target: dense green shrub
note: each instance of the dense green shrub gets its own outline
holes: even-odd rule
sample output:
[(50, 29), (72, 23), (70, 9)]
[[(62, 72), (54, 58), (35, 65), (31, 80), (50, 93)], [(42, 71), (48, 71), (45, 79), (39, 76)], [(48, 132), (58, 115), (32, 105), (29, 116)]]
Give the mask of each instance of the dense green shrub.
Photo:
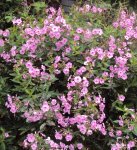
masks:
[[(137, 84), (137, 61), (136, 56), (137, 22), (135, 12), (129, 13), (128, 11), (121, 8), (117, 10), (112, 9), (111, 5), (105, 3), (79, 6), (74, 6), (69, 14), (64, 14), (59, 7), (58, 11), (51, 7), (45, 9), (45, 3), (33, 3), (23, 14), (12, 19), (12, 25), (9, 29), (0, 30), (0, 114), (0, 150), (9, 150), (28, 149), (37, 150), (80, 149), (84, 150), (88, 149), (101, 150), (122, 150), (136, 148), (137, 125), (136, 108), (136, 102), (137, 96), (136, 92)], [(34, 12), (32, 16), (30, 12)]]

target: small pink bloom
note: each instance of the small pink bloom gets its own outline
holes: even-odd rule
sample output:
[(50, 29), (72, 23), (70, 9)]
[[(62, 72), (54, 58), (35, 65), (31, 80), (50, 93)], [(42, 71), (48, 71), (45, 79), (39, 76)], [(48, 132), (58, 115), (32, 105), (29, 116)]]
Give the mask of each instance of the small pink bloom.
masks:
[(99, 80), (100, 84), (104, 84), (104, 79), (100, 78)]
[(58, 132), (55, 133), (55, 138), (59, 140), (62, 140), (62, 134)]
[(90, 55), (93, 56), (95, 56), (96, 52), (94, 49), (91, 49), (90, 51)]
[(108, 52), (107, 55), (108, 58), (112, 58), (113, 57), (113, 53), (112, 52)]
[(80, 83), (82, 80), (80, 76), (76, 76), (74, 79), (75, 83)]
[(134, 146), (135, 148), (135, 142), (133, 141), (129, 141), (127, 145), (128, 150), (131, 150)]
[(116, 29), (119, 25), (118, 22), (114, 22), (113, 25)]
[(83, 31), (83, 29), (81, 28), (77, 28), (76, 32), (78, 33), (82, 33)]
[(113, 132), (109, 132), (109, 136), (112, 137), (114, 137), (114, 133)]
[(116, 133), (117, 136), (121, 136), (122, 135), (122, 131), (121, 130), (117, 130)]
[(71, 134), (67, 134), (65, 138), (67, 142), (68, 141), (71, 141), (73, 137), (72, 136)]
[(94, 5), (91, 10), (92, 10), (93, 13), (97, 13), (97, 9)]
[(101, 100), (100, 97), (95, 97), (95, 103), (98, 104), (102, 101)]
[(28, 134), (27, 137), (28, 142), (33, 143), (36, 139), (35, 140), (35, 136), (32, 132), (31, 134)]
[(31, 149), (34, 150), (38, 150), (37, 147), (37, 143), (34, 143), (31, 145)]
[(51, 103), (52, 105), (56, 105), (57, 101), (56, 99), (52, 99)]
[(74, 37), (74, 41), (78, 41), (80, 39), (79, 35), (75, 35)]
[(80, 143), (78, 143), (77, 146), (78, 150), (81, 150), (83, 147), (84, 146)]
[(9, 133), (7, 131), (5, 134), (5, 138), (8, 138), (9, 137)]
[(63, 71), (64, 74), (67, 75), (69, 74), (69, 69), (68, 68), (64, 68)]
[(100, 83), (100, 79), (98, 78), (96, 78), (92, 81), (96, 84), (99, 84)]
[(118, 95), (118, 99), (123, 102), (125, 100), (125, 96), (123, 95)]
[(44, 102), (43, 103), (43, 104), (41, 108), (42, 111), (45, 112), (49, 111), (50, 108), (47, 101), (46, 101)]
[(83, 88), (81, 91), (82, 95), (86, 95), (88, 93), (88, 89), (87, 88)]

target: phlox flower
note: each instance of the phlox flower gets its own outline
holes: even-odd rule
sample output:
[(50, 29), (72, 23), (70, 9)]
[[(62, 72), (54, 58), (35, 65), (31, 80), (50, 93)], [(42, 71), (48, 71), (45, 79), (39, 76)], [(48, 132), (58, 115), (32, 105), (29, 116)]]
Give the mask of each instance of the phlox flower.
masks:
[(34, 134), (32, 133), (30, 134), (28, 134), (26, 139), (27, 139), (28, 142), (33, 143), (36, 139)]
[(118, 95), (118, 99), (123, 102), (125, 100), (125, 96), (123, 95)]
[(80, 83), (82, 80), (80, 76), (76, 76), (74, 79), (75, 84), (76, 83)]

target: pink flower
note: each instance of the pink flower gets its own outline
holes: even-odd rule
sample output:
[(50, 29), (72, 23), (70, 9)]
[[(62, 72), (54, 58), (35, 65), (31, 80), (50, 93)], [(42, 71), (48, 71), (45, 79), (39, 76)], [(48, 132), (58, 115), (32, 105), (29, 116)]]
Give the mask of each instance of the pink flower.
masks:
[(69, 146), (69, 150), (75, 150), (73, 145), (71, 143)]
[(63, 139), (62, 138), (62, 134), (58, 132), (55, 133), (55, 138), (59, 140)]
[(103, 72), (102, 76), (104, 77), (108, 77), (108, 72)]
[(52, 105), (56, 105), (57, 101), (56, 99), (52, 99), (51, 103)]
[(90, 51), (90, 55), (93, 56), (95, 56), (96, 52), (96, 50), (95, 49), (91, 49)]
[(33, 143), (31, 146), (31, 149), (33, 150), (37, 150), (37, 143)]
[(91, 129), (94, 130), (97, 128), (97, 124), (96, 120), (93, 120), (91, 123)]
[(99, 104), (101, 102), (101, 98), (99, 97), (95, 97), (95, 103)]
[(122, 79), (125, 80), (127, 79), (127, 75), (125, 73), (123, 76), (122, 74)]
[(49, 111), (50, 108), (47, 101), (46, 101), (44, 102), (43, 103), (43, 104), (41, 108), (42, 111), (45, 112)]
[(121, 136), (122, 135), (122, 131), (121, 130), (117, 130), (116, 133), (117, 136)]
[(92, 10), (93, 13), (97, 13), (97, 9), (94, 5), (91, 10)]
[(126, 53), (126, 56), (129, 58), (133, 57), (132, 56), (132, 54), (130, 53)]
[(11, 112), (15, 114), (17, 112), (17, 108), (16, 104), (12, 101), (12, 98), (15, 98), (10, 96), (11, 95), (8, 95), (7, 102), (5, 104), (6, 107), (10, 109)]
[(3, 30), (3, 35), (4, 37), (8, 37), (10, 34), (9, 30), (7, 28), (4, 32)]
[(75, 84), (76, 83), (80, 83), (82, 80), (80, 76), (76, 76), (74, 79)]
[(119, 25), (118, 22), (114, 22), (113, 25), (116, 29)]
[(11, 56), (15, 56), (17, 52), (16, 51), (16, 46), (13, 46), (10, 51), (11, 52)]
[(64, 74), (67, 75), (69, 74), (69, 69), (68, 68), (64, 68), (63, 71)]
[(80, 39), (79, 35), (75, 35), (74, 37), (74, 41), (78, 41)]
[(87, 88), (83, 88), (81, 91), (82, 95), (86, 95), (88, 93), (88, 89)]
[(17, 108), (15, 104), (13, 103), (10, 108), (10, 110), (12, 113), (16, 113), (17, 112)]
[(87, 130), (85, 126), (83, 125), (77, 125), (78, 128), (82, 134), (85, 134)]
[(100, 78), (99, 80), (100, 84), (104, 84), (104, 79)]
[(7, 138), (9, 137), (9, 133), (7, 132), (4, 134), (6, 139)]
[(96, 78), (92, 81), (96, 84), (99, 84), (100, 83), (100, 79), (98, 78)]
[(77, 28), (76, 32), (78, 33), (82, 33), (83, 31), (83, 29), (81, 28)]
[(92, 135), (93, 133), (93, 131), (92, 130), (88, 130), (87, 133), (87, 135)]
[(91, 8), (91, 6), (87, 4), (85, 5), (86, 11), (87, 12), (89, 12)]
[(23, 141), (23, 147), (26, 148), (27, 148), (29, 144), (26, 139)]
[(119, 125), (122, 126), (124, 125), (124, 123), (121, 116), (120, 118), (119, 116), (120, 120), (118, 120)]
[(28, 68), (28, 69), (32, 67), (32, 62), (28, 61), (26, 64), (26, 68)]
[(35, 33), (34, 32), (31, 28), (26, 28), (25, 31), (25, 33), (31, 36), (34, 36)]
[(123, 95), (118, 95), (118, 99), (123, 102), (125, 100), (125, 96)]
[(66, 65), (67, 68), (72, 68), (72, 63), (70, 62), (69, 61)]
[(32, 132), (31, 134), (28, 134), (27, 137), (28, 142), (33, 143), (36, 139), (35, 140), (35, 136)]
[(80, 69), (82, 73), (86, 72), (87, 69), (86, 69), (83, 65)]
[(130, 150), (131, 150), (131, 148), (135, 147), (135, 142), (133, 141), (129, 141), (127, 145), (127, 149)]
[(21, 19), (14, 19), (12, 20), (13, 24), (15, 24), (19, 25), (23, 22), (22, 21)]
[(107, 56), (108, 58), (112, 58), (114, 54), (111, 52), (107, 52)]
[(55, 63), (58, 63), (61, 59), (61, 57), (60, 56), (56, 56), (55, 59)]
[(83, 147), (84, 146), (80, 143), (78, 143), (77, 146), (78, 150), (81, 150)]
[(72, 136), (71, 134), (67, 134), (65, 138), (67, 142), (68, 141), (71, 141), (73, 137)]
[(66, 53), (70, 53), (71, 52), (71, 48), (69, 47), (65, 49)]
[(112, 137), (114, 137), (114, 133), (113, 132), (109, 132), (109, 136)]

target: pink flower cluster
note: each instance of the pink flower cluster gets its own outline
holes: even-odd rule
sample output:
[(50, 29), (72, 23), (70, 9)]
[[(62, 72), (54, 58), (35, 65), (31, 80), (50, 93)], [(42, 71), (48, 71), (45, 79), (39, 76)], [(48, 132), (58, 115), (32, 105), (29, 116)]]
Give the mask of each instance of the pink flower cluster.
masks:
[[(102, 89), (108, 86), (109, 83), (110, 88), (115, 81), (122, 81), (128, 79), (129, 71), (129, 62), (132, 57), (131, 53), (129, 40), (136, 37), (137, 27), (135, 27), (135, 14), (129, 15), (122, 11), (117, 21), (113, 23), (114, 29), (126, 30), (125, 37), (118, 37), (112, 34), (106, 38), (105, 31), (103, 27), (98, 28), (93, 26), (92, 29), (87, 29), (80, 27), (74, 27), (66, 21), (60, 9), (57, 12), (53, 7), (46, 10), (47, 18), (44, 18), (41, 26), (38, 26), (37, 21), (33, 21), (33, 26), (29, 24), (26, 25), (21, 19), (14, 19), (13, 23), (21, 33), (23, 41), (19, 47), (15, 45), (10, 44), (10, 39), (0, 39), (0, 46), (3, 47), (3, 51), (0, 55), (5, 61), (14, 64), (14, 67), (20, 68), (19, 73), (21, 74), (22, 80), (28, 80), (28, 78), (32, 81), (33, 85), (37, 85), (34, 93), (37, 101), (36, 106), (31, 97), (28, 103), (24, 108), (22, 117), (28, 122), (38, 123), (52, 121), (54, 122), (56, 126), (53, 130), (54, 134), (50, 137), (44, 135), (45, 132), (40, 135), (29, 133), (23, 143), (25, 148), (29, 147), (33, 150), (37, 150), (39, 145), (37, 136), (39, 136), (43, 139), (45, 143), (49, 145), (51, 150), (58, 149), (66, 150), (67, 149), (72, 150), (77, 149), (81, 150), (85, 148), (84, 142), (81, 137), (87, 138), (86, 139), (95, 134), (108, 137), (114, 139), (117, 143), (112, 142), (111, 147), (112, 150), (119, 150), (125, 147), (130, 150), (136, 143), (129, 139), (122, 142), (118, 142), (119, 138), (127, 134), (120, 128), (127, 127), (131, 132), (134, 128), (126, 123), (126, 119), (119, 115), (116, 121), (118, 128), (113, 128), (112, 123), (105, 121), (106, 117), (106, 95), (103, 95)], [(96, 15), (96, 13), (100, 14), (105, 10), (92, 6), (86, 5), (78, 10), (80, 12), (85, 13), (90, 12)], [(20, 110), (16, 105), (13, 100), (15, 97), (8, 95), (8, 99), (5, 105), (13, 114)], [(126, 98), (124, 91), (123, 93), (116, 95), (119, 105), (123, 104)], [(52, 90), (59, 91), (58, 83), (61, 84), (62, 91), (58, 95), (54, 95), (48, 98), (48, 93), (45, 92), (49, 89), (49, 94), (53, 92)], [(4, 46), (6, 43), (10, 46), (10, 50), (7, 52)], [(55, 77), (59, 80), (56, 84), (51, 77)], [(1, 30), (1, 35), (8, 37)], [(101, 39), (104, 42), (97, 42)], [(135, 117), (133, 114), (132, 119), (127, 118), (131, 120)]]
[(37, 136), (35, 134), (31, 133), (32, 134), (28, 134), (26, 138), (23, 142), (23, 146), (26, 148), (30, 147), (32, 150), (37, 150), (38, 146), (37, 145), (37, 141), (35, 136)]
[(94, 5), (95, 6), (91, 6), (87, 4), (85, 5), (84, 6), (79, 8), (78, 11), (84, 13), (86, 13), (91, 12), (95, 14), (100, 13), (101, 13), (105, 10), (102, 8), (97, 7)]
[(28, 122), (37, 122), (38, 121), (46, 118), (46, 113), (50, 111), (50, 107), (47, 101), (44, 101), (42, 105), (41, 106), (40, 110), (30, 110), (29, 112), (25, 112), (23, 115), (23, 117), (27, 119)]
[(16, 113), (18, 109), (15, 102), (12, 100), (16, 97), (12, 96), (12, 98), (9, 94), (7, 97), (7, 103), (6, 101), (5, 105), (9, 110), (10, 108), (10, 112), (15, 113)]

